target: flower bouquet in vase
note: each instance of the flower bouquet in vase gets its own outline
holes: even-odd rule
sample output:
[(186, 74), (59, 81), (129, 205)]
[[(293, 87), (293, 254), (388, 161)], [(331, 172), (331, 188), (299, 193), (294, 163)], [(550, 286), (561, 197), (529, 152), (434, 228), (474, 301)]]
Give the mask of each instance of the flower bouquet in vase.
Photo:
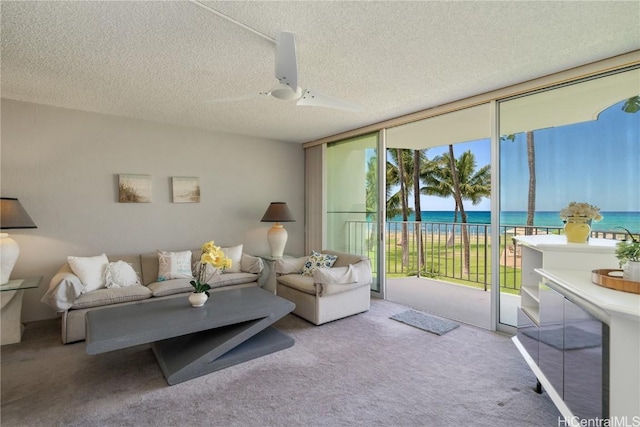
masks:
[(568, 206), (564, 208), (560, 212), (560, 217), (564, 223), (564, 228), (567, 242), (574, 243), (587, 243), (591, 232), (591, 225), (592, 221), (599, 221), (603, 218), (600, 212), (600, 208), (584, 202), (570, 202)]
[(194, 291), (188, 298), (193, 307), (200, 307), (205, 304), (209, 296), (210, 285), (206, 283), (207, 267), (214, 268), (218, 271), (222, 271), (226, 268), (230, 268), (232, 264), (231, 259), (227, 258), (222, 250), (219, 246), (215, 246), (214, 241), (204, 243), (201, 249), (202, 254), (200, 258), (199, 267), (196, 272), (196, 278), (189, 283), (194, 287)]

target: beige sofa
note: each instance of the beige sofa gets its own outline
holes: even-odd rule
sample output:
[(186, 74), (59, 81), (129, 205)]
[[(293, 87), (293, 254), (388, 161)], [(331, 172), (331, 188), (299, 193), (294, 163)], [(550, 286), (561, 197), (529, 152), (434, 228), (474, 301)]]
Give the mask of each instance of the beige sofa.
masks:
[(313, 270), (313, 276), (306, 276), (301, 274), (305, 263), (310, 257), (290, 258), (284, 258), (277, 261), (275, 266), (277, 295), (295, 303), (296, 307), (293, 313), (317, 325), (346, 317), (355, 314), (367, 311), (370, 306), (370, 287), (372, 280), (372, 272), (371, 263), (368, 257), (340, 252), (324, 250), (320, 253), (338, 256), (332, 268), (320, 268)]
[[(159, 265), (158, 253), (154, 252), (137, 255), (107, 256), (109, 262), (124, 261), (132, 266), (140, 280), (140, 285), (105, 288), (88, 291), (68, 263), (64, 264), (51, 280), (48, 290), (40, 301), (51, 307), (62, 316), (62, 342), (66, 343), (85, 340), (85, 314), (89, 311), (117, 304), (130, 304), (136, 302), (149, 302), (155, 299), (183, 293), (188, 294), (194, 290), (190, 283), (193, 278), (184, 278), (158, 281)], [(240, 271), (226, 272), (213, 276), (208, 282), (212, 288), (210, 292), (237, 287), (259, 286), (259, 280), (264, 268), (262, 259), (243, 253), (242, 252), (240, 266), (233, 269)], [(192, 251), (192, 265), (196, 265), (200, 256), (200, 248)]]

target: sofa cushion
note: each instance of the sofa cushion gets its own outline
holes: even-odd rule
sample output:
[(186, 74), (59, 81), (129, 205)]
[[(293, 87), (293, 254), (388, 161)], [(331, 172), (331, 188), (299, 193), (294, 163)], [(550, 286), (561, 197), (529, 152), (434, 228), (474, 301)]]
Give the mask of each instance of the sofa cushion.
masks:
[(152, 293), (154, 297), (159, 297), (181, 293), (189, 292), (193, 292), (194, 290), (193, 286), (189, 283), (194, 279), (186, 279), (174, 279), (162, 281), (154, 282), (148, 285), (147, 286)]
[(170, 252), (157, 250), (159, 266), (158, 273), (158, 281), (164, 281), (164, 280), (193, 278), (192, 267), (192, 251)]
[(215, 275), (208, 283), (212, 288), (216, 288), (221, 287), (242, 284), (256, 282), (258, 279), (258, 274), (247, 273), (241, 272), (236, 273), (227, 273)]
[(321, 253), (332, 255), (334, 255), (338, 257), (333, 267), (334, 268), (339, 267), (343, 267), (347, 266), (351, 264), (357, 264), (358, 262), (368, 260), (368, 257), (361, 255), (354, 254), (335, 251), (325, 249)]
[(283, 258), (275, 260), (275, 270), (278, 275), (293, 274), (301, 274), (303, 266), (308, 259), (308, 257), (301, 257), (297, 258)]
[(282, 275), (277, 278), (278, 282), (283, 285), (297, 290), (311, 295), (316, 295), (316, 290), (314, 282), (313, 277), (306, 276), (299, 274), (288, 274), (286, 275)]
[(241, 266), (240, 268), (241, 272), (260, 274), (263, 270), (264, 266), (261, 258), (243, 253), (241, 260)]
[(305, 263), (302, 269), (302, 275), (309, 276), (313, 276), (314, 271), (319, 268), (331, 268), (334, 264), (338, 257), (334, 255), (318, 253), (319, 252), (312, 251), (312, 252), (308, 259)]
[(135, 285), (141, 285), (140, 280), (132, 265), (124, 261), (109, 262), (105, 274), (106, 288), (110, 288), (125, 287)]
[(151, 297), (152, 293), (148, 288), (144, 286), (135, 285), (121, 288), (104, 288), (85, 293), (76, 298), (74, 303), (71, 309), (79, 309), (102, 306), (130, 301), (143, 300)]
[(91, 291), (105, 287), (105, 271), (109, 262), (107, 257), (104, 253), (98, 256), (88, 257), (68, 256), (67, 259), (70, 266), (73, 272), (81, 281), (85, 288), (85, 292)]

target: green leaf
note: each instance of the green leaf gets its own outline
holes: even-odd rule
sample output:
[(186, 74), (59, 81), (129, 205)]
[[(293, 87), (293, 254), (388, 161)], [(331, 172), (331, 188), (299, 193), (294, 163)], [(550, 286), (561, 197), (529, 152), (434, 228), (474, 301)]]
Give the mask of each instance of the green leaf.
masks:
[(627, 113), (637, 113), (640, 109), (640, 96), (634, 96), (632, 97), (627, 99), (622, 107), (622, 110)]

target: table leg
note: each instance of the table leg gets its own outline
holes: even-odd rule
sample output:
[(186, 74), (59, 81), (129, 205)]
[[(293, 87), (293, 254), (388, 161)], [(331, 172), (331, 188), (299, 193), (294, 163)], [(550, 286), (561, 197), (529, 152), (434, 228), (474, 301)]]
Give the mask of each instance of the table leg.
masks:
[(1, 303), (1, 345), (17, 343), (21, 342), (22, 333), (24, 328), (21, 322), (21, 313), (23, 294), (23, 290), (17, 290), (0, 293)]
[(291, 347), (295, 343), (292, 338), (270, 326), (292, 310), (286, 308), (263, 318), (196, 333), (155, 342), (151, 346), (166, 379), (169, 385), (173, 385), (243, 362)]

